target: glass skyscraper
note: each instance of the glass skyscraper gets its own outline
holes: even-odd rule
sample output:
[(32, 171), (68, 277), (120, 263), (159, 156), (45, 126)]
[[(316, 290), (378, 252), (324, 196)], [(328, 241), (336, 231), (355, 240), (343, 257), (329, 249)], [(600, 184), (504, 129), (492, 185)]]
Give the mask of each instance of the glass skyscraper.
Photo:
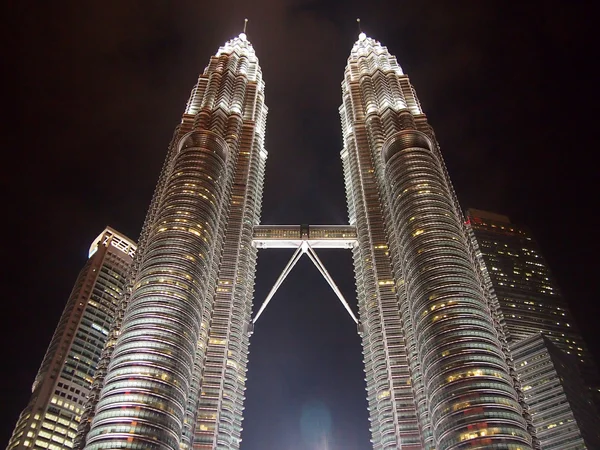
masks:
[(264, 102), (264, 85), (258, 60), (247, 36), (243, 33), (222, 46), (198, 79), (173, 138), (141, 235), (133, 272), (112, 339), (107, 346), (77, 445), (90, 449), (188, 449), (239, 448), (246, 374), (250, 321), (257, 250), (252, 244), (253, 227), (259, 223), (266, 154), (264, 143), (267, 108)]
[[(489, 448), (513, 450), (530, 450), (537, 445), (512, 363), (498, 303), (489, 290), (434, 135), (408, 77), (383, 45), (361, 33), (351, 50), (342, 85), (342, 158), (350, 222), (347, 227), (313, 227), (312, 238), (342, 234), (343, 246), (353, 250), (364, 361), (373, 448), (393, 450)], [(240, 449), (240, 441), (257, 246), (276, 244), (256, 241), (266, 158), (264, 139), (267, 112), (261, 71), (252, 46), (243, 32), (220, 48), (198, 80), (172, 141), (140, 238), (131, 273), (93, 383), (75, 447), (88, 449)], [(294, 230), (274, 225), (269, 235), (281, 234), (320, 264), (312, 250), (309, 226)]]
[(342, 85), (343, 104), (340, 109), (344, 144), (342, 154), (350, 222), (357, 230), (358, 242), (354, 249), (354, 256), (373, 447), (377, 449), (439, 449), (480, 448), (532, 449), (532, 439), (521, 403), (501, 323), (497, 319), (497, 305), (485, 287), (463, 218), (434, 135), (411, 84), (394, 57), (378, 42), (361, 33), (350, 54)]
[(600, 421), (597, 414), (598, 376), (595, 364), (570, 311), (532, 234), (526, 227), (513, 223), (506, 216), (491, 212), (473, 209), (468, 209), (467, 221), (482, 263), (482, 270), (489, 281), (490, 289), (497, 298), (505, 326), (505, 332), (515, 360), (515, 366), (542, 448), (565, 449), (595, 448), (600, 446)]
[(86, 399), (91, 387), (94, 375), (125, 285), (125, 278), (137, 247), (134, 242), (111, 228), (106, 228), (92, 243), (87, 260), (77, 279), (32, 387), (32, 395), (28, 404), (21, 414), (7, 448), (8, 450), (25, 449), (43, 449), (58, 450), (72, 448)]

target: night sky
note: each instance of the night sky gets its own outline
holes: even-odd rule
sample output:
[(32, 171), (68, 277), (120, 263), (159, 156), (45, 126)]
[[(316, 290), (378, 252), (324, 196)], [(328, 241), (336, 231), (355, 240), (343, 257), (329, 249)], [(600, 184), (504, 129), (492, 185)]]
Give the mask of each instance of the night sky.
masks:
[[(409, 76), (438, 138), (462, 206), (501, 212), (532, 228), (597, 359), (600, 352), (594, 333), (600, 311), (596, 284), (599, 270), (597, 160), (597, 26), (590, 2), (430, 1), (236, 1), (227, 2), (112, 0), (100, 2), (10, 2), (3, 34), (4, 99), (2, 184), (3, 286), (2, 312), (3, 356), (0, 447), (7, 441), (19, 413), (28, 400), (32, 382), (91, 241), (108, 225), (136, 239), (172, 134), (196, 79), (220, 45), (241, 32), (244, 17), (249, 17), (248, 34), (260, 60), (266, 85), (268, 157), (262, 219), (263, 224), (343, 224), (347, 222), (341, 163), (341, 131), (338, 114), (344, 65), (358, 33), (355, 19), (361, 16), (364, 32), (386, 45)], [(368, 450), (369, 437), (359, 337), (355, 325), (307, 257), (302, 259), (258, 322), (251, 342), (242, 450), (306, 450), (316, 448), (309, 431), (318, 423), (330, 424), (330, 450)], [(255, 308), (261, 303), (293, 251), (262, 250), (259, 256)], [(351, 254), (343, 249), (318, 252), (354, 309), (356, 305)]]

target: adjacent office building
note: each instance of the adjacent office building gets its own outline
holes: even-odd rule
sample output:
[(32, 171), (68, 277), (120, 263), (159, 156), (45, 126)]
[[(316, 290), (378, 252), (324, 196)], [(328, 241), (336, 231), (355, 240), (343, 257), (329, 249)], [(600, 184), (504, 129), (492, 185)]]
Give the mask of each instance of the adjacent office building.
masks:
[(513, 357), (535, 430), (543, 450), (579, 450), (600, 448), (600, 431), (597, 413), (587, 393), (586, 387), (573, 359), (559, 349), (541, 333), (537, 333), (516, 343), (512, 347)]
[(531, 415), (533, 424), (543, 449), (575, 449), (600, 447), (600, 423), (593, 400), (598, 398), (598, 377), (596, 367), (579, 331), (572, 315), (531, 232), (525, 227), (512, 223), (508, 217), (496, 213), (469, 208), (467, 212), (467, 223), (471, 230), (490, 289), (497, 298), (503, 318), (505, 332), (515, 359), (515, 365)]
[(40, 449), (59, 450), (73, 448), (73, 443), (87, 396), (90, 390), (94, 374), (124, 287), (126, 275), (137, 247), (133, 241), (111, 228), (106, 228), (93, 242), (90, 248), (89, 257), (77, 279), (32, 387), (32, 395), (28, 404), (21, 414), (8, 445), (7, 450)]
[(596, 397), (600, 386), (596, 366), (576, 324), (567, 304), (531, 232), (525, 227), (512, 223), (508, 217), (495, 213), (470, 208), (467, 212), (467, 219), (477, 243), (493, 288), (504, 316), (507, 338), (511, 344), (541, 332), (560, 349), (575, 360), (583, 377)]

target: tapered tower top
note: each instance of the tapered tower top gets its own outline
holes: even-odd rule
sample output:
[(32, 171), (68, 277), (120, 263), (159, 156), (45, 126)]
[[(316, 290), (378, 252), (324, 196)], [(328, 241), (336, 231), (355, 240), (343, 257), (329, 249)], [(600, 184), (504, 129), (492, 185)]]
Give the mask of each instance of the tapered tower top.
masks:
[(220, 56), (222, 54), (229, 54), (235, 52), (241, 55), (245, 55), (249, 57), (256, 57), (254, 49), (247, 36), (245, 32), (241, 32), (238, 36), (233, 38), (228, 41), (222, 46), (218, 49), (216, 56)]
[[(186, 116), (194, 115), (204, 108), (212, 109), (218, 107), (223, 108), (224, 111), (242, 113), (245, 109), (245, 88), (240, 87), (247, 82), (257, 83), (259, 91), (264, 96), (264, 84), (258, 58), (244, 30), (239, 35), (229, 40), (217, 50), (200, 76), (197, 84), (193, 89), (184, 114)], [(247, 112), (248, 118), (253, 117), (261, 111), (249, 106), (253, 103), (249, 102)], [(220, 83), (226, 78), (230, 78), (226, 89), (222, 89)], [(237, 76), (242, 76), (246, 81), (234, 81)], [(264, 127), (264, 118), (259, 128)], [(237, 86), (234, 90), (229, 86)]]
[[(346, 117), (351, 111), (359, 115), (363, 114), (369, 114), (375, 111), (384, 111), (387, 107), (396, 112), (407, 109), (414, 115), (424, 114), (413, 88), (394, 55), (389, 52), (387, 48), (378, 41), (370, 37), (359, 27), (358, 39), (354, 43), (347, 61), (342, 88), (344, 99), (344, 104), (341, 111), (343, 123), (347, 119), (349, 124), (354, 119), (350, 116)], [(364, 95), (365, 104), (362, 105), (363, 109), (351, 101), (351, 85), (360, 81), (371, 87), (366, 91), (368, 95)]]
[(395, 56), (391, 55), (386, 47), (384, 46), (378, 41), (368, 36), (361, 29), (360, 32), (357, 40), (354, 44), (351, 51), (348, 62), (363, 57), (367, 59), (367, 65), (372, 68), (377, 67), (383, 70), (392, 70), (398, 75), (405, 75), (398, 63)]

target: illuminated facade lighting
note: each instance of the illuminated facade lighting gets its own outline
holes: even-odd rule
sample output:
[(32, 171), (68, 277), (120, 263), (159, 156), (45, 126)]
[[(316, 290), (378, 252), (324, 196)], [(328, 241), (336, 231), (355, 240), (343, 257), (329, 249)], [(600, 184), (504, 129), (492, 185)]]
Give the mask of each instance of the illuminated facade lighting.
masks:
[(246, 35), (242, 33), (219, 49), (193, 89), (180, 125), (176, 128), (141, 235), (128, 292), (123, 299), (117, 325), (105, 350), (75, 448), (98, 449), (237, 449), (240, 445), (251, 310), (257, 250), (252, 244), (253, 228), (259, 221), (266, 156), (264, 142), (267, 108), (264, 102), (264, 84), (257, 57)]
[(90, 392), (94, 375), (125, 285), (125, 278), (137, 247), (135, 243), (111, 228), (107, 228), (95, 239), (90, 248), (89, 258), (77, 279), (32, 387), (32, 395), (28, 404), (21, 414), (6, 450), (29, 449), (42, 449), (59, 450), (72, 448), (87, 396)]
[(125, 294), (96, 375), (75, 447), (89, 449), (240, 449), (254, 277), (258, 248), (295, 247), (297, 251), (279, 279), (279, 284), (303, 253), (312, 259), (353, 319), (354, 315), (313, 250), (318, 247), (350, 248), (354, 256), (359, 308), (358, 330), (362, 337), (373, 448), (379, 450), (490, 448), (530, 450), (535, 446), (495, 298), (489, 293), (435, 138), (409, 80), (388, 50), (362, 32), (351, 51), (342, 86), (343, 103), (340, 109), (344, 144), (342, 156), (350, 221), (348, 226), (301, 227), (258, 226), (266, 156), (264, 137), (267, 110), (264, 101), (264, 85), (257, 59), (245, 33), (225, 44), (212, 59), (194, 87), (180, 126), (176, 129), (142, 233)]
[(463, 218), (432, 129), (428, 123), (410, 81), (388, 49), (362, 33), (352, 49), (346, 68), (342, 87), (343, 103), (340, 109), (344, 145), (341, 154), (344, 170), (350, 224), (356, 225), (358, 245), (353, 249), (373, 448), (405, 450), (479, 448), (531, 449), (533, 444), (522, 407), (501, 325), (494, 316), (495, 307), (484, 286)]

